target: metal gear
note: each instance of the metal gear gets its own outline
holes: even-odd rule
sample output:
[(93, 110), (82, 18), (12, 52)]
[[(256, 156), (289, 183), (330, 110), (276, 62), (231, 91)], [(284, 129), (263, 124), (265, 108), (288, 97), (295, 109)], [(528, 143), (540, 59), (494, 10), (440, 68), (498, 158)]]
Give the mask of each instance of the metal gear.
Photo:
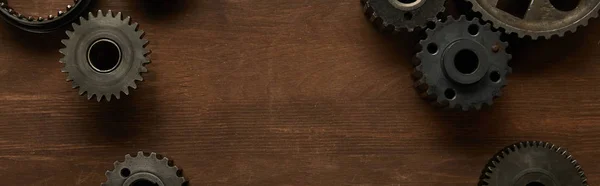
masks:
[(588, 186), (586, 177), (581, 167), (577, 162), (565, 149), (550, 143), (538, 141), (528, 141), (514, 144), (507, 147), (496, 154), (485, 167), (480, 178), (479, 186), (579, 186)]
[(586, 26), (590, 18), (594, 18), (598, 17), (598, 11), (600, 8), (600, 0), (577, 0), (573, 1), (559, 0), (522, 0), (516, 1), (500, 0), (465, 0), (472, 4), (472, 10), (481, 13), (481, 18), (486, 21), (492, 21), (494, 27), (502, 28), (508, 33), (515, 33), (520, 37), (530, 36), (534, 40), (541, 37), (549, 39), (553, 36), (557, 36), (562, 37), (567, 32), (575, 33), (579, 26)]
[(505, 51), (509, 44), (500, 40), (500, 33), (492, 31), (489, 24), (482, 25), (477, 18), (468, 21), (463, 15), (457, 20), (449, 16), (445, 22), (439, 20), (435, 22), (435, 28), (426, 30), (427, 38), (420, 41), (421, 51), (416, 54), (416, 66), (413, 75), (415, 82), (415, 87), (420, 95), (425, 99), (440, 107), (463, 110), (481, 109), (484, 104), (493, 105), (493, 99), (501, 95), (501, 90), (506, 84), (506, 77), (512, 70), (507, 64), (512, 56)]
[(74, 5), (67, 5), (65, 11), (58, 11), (56, 15), (48, 15), (47, 17), (31, 16), (26, 16), (16, 11), (8, 5), (10, 4), (4, 0), (0, 0), (0, 15), (4, 20), (10, 24), (15, 26), (23, 30), (34, 33), (48, 33), (56, 30), (74, 21), (90, 7), (92, 0), (74, 0)]
[(173, 166), (167, 158), (153, 152), (148, 154), (139, 151), (133, 158), (131, 155), (127, 154), (124, 162), (114, 161), (114, 170), (105, 172), (108, 180), (106, 182), (101, 184), (101, 186), (128, 186), (145, 185), (168, 186), (181, 186), (187, 184), (187, 181), (182, 176), (182, 171), (175, 166)]
[(436, 17), (439, 13), (444, 12), (445, 8), (444, 6), (445, 0), (360, 0), (363, 4), (364, 12), (368, 19), (383, 31), (387, 30), (391, 30), (394, 32), (400, 32), (403, 28), (411, 32), (418, 28), (424, 28), (429, 21), (433, 21), (437, 19)]
[(135, 81), (143, 81), (141, 73), (148, 71), (144, 65), (151, 62), (146, 56), (151, 52), (144, 47), (149, 43), (146, 39), (143, 39), (144, 31), (138, 29), (138, 23), (131, 23), (131, 17), (124, 18), (120, 12), (115, 15), (109, 10), (107, 14), (103, 14), (102, 11), (98, 11), (97, 16), (90, 12), (87, 19), (80, 17), (80, 25), (73, 22), (73, 31), (67, 31), (68, 39), (61, 41), (66, 46), (59, 51), (65, 56), (59, 61), (65, 65), (61, 72), (68, 73), (67, 81), (72, 81), (72, 88), (79, 88), (79, 95), (87, 94), (87, 99), (91, 99), (94, 95), (99, 103), (103, 97), (109, 102), (113, 94), (118, 100), (122, 91), (125, 95), (129, 95), (129, 87), (136, 89), (137, 87)]

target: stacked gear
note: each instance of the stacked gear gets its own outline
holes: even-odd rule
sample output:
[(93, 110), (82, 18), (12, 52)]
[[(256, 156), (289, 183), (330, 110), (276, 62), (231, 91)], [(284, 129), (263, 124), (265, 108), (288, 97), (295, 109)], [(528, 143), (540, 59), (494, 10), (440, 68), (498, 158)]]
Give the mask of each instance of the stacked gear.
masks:
[(35, 16), (25, 15), (18, 12), (9, 6), (8, 1), (0, 0), (0, 16), (7, 22), (12, 25), (25, 31), (36, 33), (47, 33), (52, 32), (75, 21), (76, 19), (88, 9), (90, 5), (92, 0), (74, 0), (74, 5), (67, 5), (65, 11), (58, 11), (56, 15), (40, 16)]
[(600, 0), (563, 1), (559, 0), (545, 0), (541, 1), (531, 0), (510, 1), (506, 0), (465, 0), (462, 4), (457, 2), (458, 8), (472, 6), (469, 12), (479, 17), (468, 19), (463, 15), (456, 19), (439, 15), (445, 11), (445, 0), (361, 0), (366, 17), (381, 31), (392, 31), (396, 33), (402, 30), (412, 31), (419, 30), (427, 35), (419, 44), (420, 51), (415, 55), (416, 61), (413, 76), (415, 80), (415, 87), (420, 96), (437, 107), (466, 111), (471, 110), (479, 110), (483, 107), (492, 105), (494, 99), (501, 96), (501, 89), (507, 85), (507, 77), (512, 71), (508, 64), (512, 57), (507, 51), (509, 45), (505, 39), (500, 39), (502, 32), (513, 33), (521, 37), (541, 38), (562, 37), (567, 32), (575, 32), (577, 27), (587, 25), (590, 18), (597, 17), (600, 6)]
[(586, 177), (581, 167), (573, 157), (565, 149), (550, 143), (537, 141), (528, 141), (514, 144), (505, 148), (496, 154), (483, 169), (478, 186), (588, 186)]
[(127, 154), (123, 162), (118, 161), (114, 162), (114, 170), (106, 172), (107, 182), (100, 184), (103, 186), (140, 186), (144, 185), (167, 186), (183, 186), (187, 184), (187, 181), (183, 178), (182, 171), (172, 164), (172, 162), (167, 158), (153, 152), (151, 153), (138, 152), (137, 155), (132, 156)]
[(146, 56), (151, 53), (146, 47), (148, 41), (144, 39), (144, 32), (138, 29), (138, 23), (131, 23), (131, 17), (124, 18), (120, 12), (115, 15), (109, 10), (106, 15), (100, 10), (96, 15), (89, 13), (88, 18), (80, 18), (80, 24), (73, 24), (73, 31), (67, 31), (67, 36), (70, 38), (61, 42), (66, 46), (59, 51), (65, 56), (59, 61), (65, 65), (62, 71), (68, 74), (67, 80), (72, 82), (72, 88), (79, 88), (79, 95), (87, 94), (87, 99), (91, 99), (94, 95), (97, 101), (101, 101), (103, 97), (109, 102), (113, 96), (119, 99), (122, 91), (125, 95), (129, 95), (129, 87), (135, 89), (137, 86), (135, 81), (143, 81), (141, 73), (148, 71), (144, 65), (151, 62)]

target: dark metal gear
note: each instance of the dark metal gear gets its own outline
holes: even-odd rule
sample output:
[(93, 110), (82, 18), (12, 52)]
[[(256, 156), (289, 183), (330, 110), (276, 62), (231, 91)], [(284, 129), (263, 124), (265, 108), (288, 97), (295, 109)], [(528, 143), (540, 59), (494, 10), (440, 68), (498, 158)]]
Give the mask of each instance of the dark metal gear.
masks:
[(368, 19), (376, 25), (381, 31), (391, 30), (394, 32), (398, 32), (404, 29), (410, 32), (417, 28), (424, 28), (429, 21), (433, 21), (437, 19), (436, 17), (439, 13), (444, 12), (445, 8), (444, 6), (445, 0), (361, 0), (364, 7), (364, 12)]
[(92, 1), (93, 0), (74, 0), (74, 5), (67, 5), (65, 11), (58, 11), (56, 15), (50, 15), (42, 17), (38, 16), (27, 16), (20, 13), (11, 8), (8, 3), (4, 0), (0, 0), (0, 15), (4, 20), (10, 24), (15, 26), (23, 30), (34, 33), (48, 33), (56, 30), (75, 21), (76, 19), (88, 9)]
[(465, 111), (472, 109), (481, 109), (484, 104), (492, 105), (493, 98), (501, 96), (501, 90), (506, 84), (506, 77), (512, 70), (507, 64), (512, 56), (505, 51), (509, 44), (500, 40), (500, 33), (492, 31), (489, 24), (482, 25), (478, 19), (468, 20), (463, 16), (456, 20), (449, 16), (445, 22), (435, 21), (435, 28), (426, 30), (427, 38), (420, 41), (421, 51), (416, 54), (416, 67), (413, 76), (415, 80), (415, 87), (422, 97), (440, 107), (448, 107), (452, 109), (461, 109)]
[(481, 13), (482, 19), (493, 23), (495, 27), (503, 28), (508, 33), (514, 33), (521, 37), (529, 36), (533, 39), (537, 39), (541, 37), (549, 39), (553, 36), (557, 36), (562, 37), (567, 32), (575, 33), (579, 26), (586, 26), (590, 18), (598, 17), (598, 9), (600, 9), (600, 0), (521, 0), (516, 1), (500, 0), (465, 0), (471, 2), (473, 11)]
[(496, 154), (489, 162), (484, 169), (478, 185), (481, 186), (487, 185), (488, 186), (588, 186), (586, 177), (581, 167), (577, 162), (565, 149), (546, 142), (534, 141), (527, 141), (514, 144), (507, 147)]
[(174, 167), (167, 158), (153, 152), (148, 154), (142, 152), (138, 152), (137, 155), (132, 156), (128, 154), (125, 157), (125, 161), (123, 162), (116, 161), (114, 164), (114, 170), (105, 172), (108, 180), (106, 182), (101, 184), (101, 186), (127, 186), (146, 185), (169, 186), (181, 186), (187, 184), (187, 181), (182, 176), (182, 171), (175, 166)]
[(103, 96), (109, 102), (113, 94), (118, 100), (120, 97), (120, 93), (129, 94), (129, 87), (136, 89), (137, 86), (135, 82), (144, 80), (140, 74), (147, 71), (145, 64), (151, 63), (147, 56), (151, 52), (144, 47), (148, 44), (147, 40), (143, 39), (144, 31), (138, 29), (138, 23), (131, 23), (131, 17), (124, 18), (120, 12), (115, 16), (109, 9), (108, 14), (104, 14), (99, 10), (96, 17), (91, 11), (87, 19), (80, 17), (80, 25), (74, 23), (73, 26), (74, 31), (67, 31), (68, 39), (61, 42), (66, 46), (59, 51), (65, 56), (59, 61), (65, 65), (62, 71), (68, 74), (67, 81), (72, 81), (73, 88), (79, 88), (79, 95), (86, 93), (89, 100), (94, 96), (96, 96), (97, 101), (101, 101)]

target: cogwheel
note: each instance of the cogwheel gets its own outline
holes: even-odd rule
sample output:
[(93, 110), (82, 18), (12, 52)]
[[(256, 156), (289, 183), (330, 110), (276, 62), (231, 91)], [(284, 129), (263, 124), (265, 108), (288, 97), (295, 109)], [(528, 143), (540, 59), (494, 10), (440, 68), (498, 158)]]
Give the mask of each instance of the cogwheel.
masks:
[(182, 171), (175, 166), (171, 165), (170, 161), (166, 158), (153, 152), (148, 154), (146, 154), (140, 151), (133, 157), (128, 154), (125, 157), (125, 161), (123, 162), (116, 161), (114, 164), (114, 170), (106, 172), (107, 182), (101, 184), (101, 186), (130, 186), (145, 185), (168, 186), (178, 186), (187, 185), (187, 181), (182, 176)]
[(488, 186), (588, 186), (586, 177), (581, 167), (577, 162), (565, 149), (546, 142), (536, 141), (528, 141), (514, 144), (507, 147), (499, 152), (488, 162), (483, 171), (478, 185), (481, 186), (487, 185)]
[(0, 16), (8, 23), (22, 30), (34, 33), (48, 33), (56, 30), (74, 21), (82, 14), (88, 9), (91, 4), (91, 0), (74, 0), (74, 4), (65, 5), (67, 9), (58, 11), (56, 15), (48, 15), (47, 17), (35, 16), (27, 16), (22, 14), (11, 8), (6, 0), (0, 0)]
[(598, 11), (600, 8), (600, 0), (578, 0), (574, 1), (562, 0), (521, 0), (517, 1), (479, 0), (465, 0), (472, 4), (472, 10), (481, 14), (481, 18), (486, 21), (491, 21), (494, 27), (504, 29), (506, 33), (515, 33), (521, 38), (528, 36), (534, 39), (542, 38), (549, 39), (553, 36), (563, 37), (566, 32), (574, 33), (579, 26), (587, 26), (589, 19), (598, 17)]
[(90, 12), (87, 19), (80, 17), (80, 24), (72, 23), (73, 31), (66, 31), (68, 39), (61, 41), (66, 46), (59, 51), (65, 56), (59, 61), (65, 65), (61, 72), (68, 73), (67, 81), (72, 81), (72, 88), (79, 88), (79, 95), (87, 94), (87, 98), (91, 99), (94, 95), (99, 103), (103, 97), (109, 102), (114, 95), (119, 100), (121, 91), (126, 95), (129, 95), (129, 87), (136, 89), (137, 86), (135, 81), (143, 81), (141, 73), (148, 71), (144, 65), (151, 62), (146, 56), (151, 53), (146, 47), (149, 41), (144, 39), (144, 31), (138, 29), (138, 23), (131, 23), (131, 17), (124, 18), (120, 12), (115, 15), (109, 10), (107, 14), (103, 14), (102, 11), (98, 11), (97, 16)]
[(445, 22), (435, 21), (435, 28), (426, 30), (427, 38), (420, 41), (419, 46), (422, 50), (416, 54), (416, 66), (413, 75), (415, 82), (415, 88), (422, 97), (440, 107), (447, 107), (466, 111), (472, 109), (481, 109), (483, 104), (492, 105), (493, 98), (501, 96), (501, 90), (506, 84), (506, 76), (511, 72), (511, 68), (507, 65), (512, 56), (505, 51), (509, 44), (500, 40), (500, 33), (492, 31), (489, 24), (482, 25), (478, 19), (468, 20), (463, 16), (456, 20), (449, 16)]
[(368, 19), (378, 27), (382, 31), (392, 30), (394, 32), (400, 32), (403, 28), (410, 32), (414, 31), (416, 29), (426, 27), (427, 22), (437, 20), (436, 16), (440, 13), (444, 12), (445, 8), (444, 6), (445, 0), (361, 0), (362, 5), (363, 3), (364, 12)]

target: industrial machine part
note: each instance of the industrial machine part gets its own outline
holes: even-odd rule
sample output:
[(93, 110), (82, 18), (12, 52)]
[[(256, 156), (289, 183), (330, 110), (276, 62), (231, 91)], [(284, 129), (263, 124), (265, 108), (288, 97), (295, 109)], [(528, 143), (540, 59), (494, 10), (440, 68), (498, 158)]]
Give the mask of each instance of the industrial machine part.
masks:
[(385, 31), (399, 32), (405, 30), (411, 32), (418, 28), (424, 28), (429, 21), (433, 21), (437, 19), (436, 16), (445, 10), (444, 4), (446, 0), (361, 0), (364, 7), (364, 12), (368, 19), (376, 25), (380, 30)]
[(105, 172), (108, 180), (106, 182), (101, 184), (101, 186), (144, 186), (148, 185), (161, 186), (181, 186), (188, 183), (182, 175), (182, 171), (170, 163), (169, 159), (153, 152), (149, 153), (138, 152), (137, 155), (132, 156), (128, 154), (125, 157), (125, 161), (121, 162), (117, 160), (114, 164), (114, 170)]
[(62, 11), (58, 11), (56, 15), (40, 16), (25, 15), (17, 11), (10, 7), (8, 3), (4, 0), (0, 0), (0, 15), (6, 22), (19, 28), (26, 31), (36, 33), (46, 33), (54, 31), (60, 28), (73, 22), (74, 21), (89, 8), (92, 0), (74, 0), (74, 5), (66, 5), (66, 10)]

